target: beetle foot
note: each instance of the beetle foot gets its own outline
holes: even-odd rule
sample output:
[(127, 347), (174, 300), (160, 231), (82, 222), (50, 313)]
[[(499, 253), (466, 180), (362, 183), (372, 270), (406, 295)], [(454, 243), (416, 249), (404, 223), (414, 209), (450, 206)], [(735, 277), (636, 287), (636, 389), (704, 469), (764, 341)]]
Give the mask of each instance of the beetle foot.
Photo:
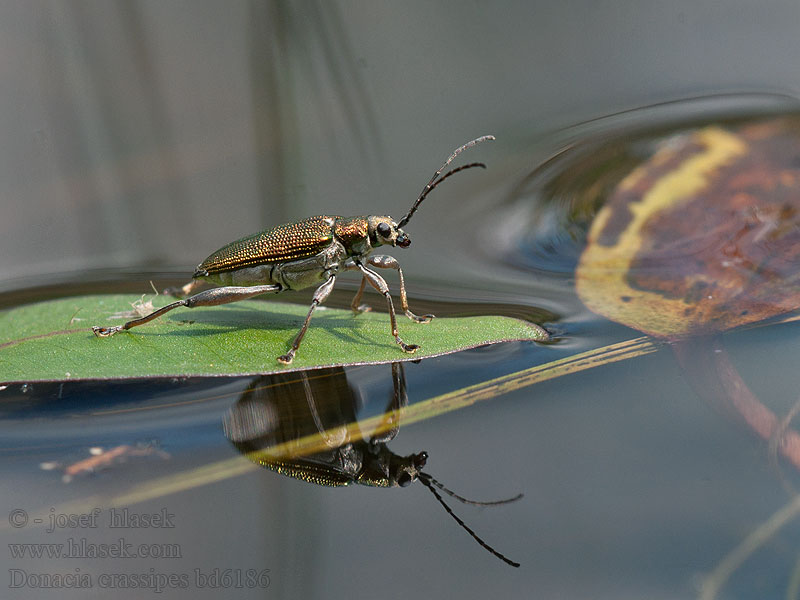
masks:
[(432, 314), (427, 314), (422, 316), (418, 316), (409, 310), (406, 310), (405, 313), (408, 318), (415, 322), (420, 324), (429, 323), (436, 316)]
[(414, 344), (407, 344), (398, 338), (397, 342), (401, 347), (404, 352), (409, 353), (415, 353), (421, 346)]
[(93, 333), (98, 337), (109, 337), (123, 330), (122, 326), (106, 327), (97, 326), (93, 326), (92, 329)]
[(281, 364), (288, 365), (292, 363), (294, 357), (295, 351), (291, 351), (286, 354), (278, 357), (277, 356), (277, 361), (281, 363)]

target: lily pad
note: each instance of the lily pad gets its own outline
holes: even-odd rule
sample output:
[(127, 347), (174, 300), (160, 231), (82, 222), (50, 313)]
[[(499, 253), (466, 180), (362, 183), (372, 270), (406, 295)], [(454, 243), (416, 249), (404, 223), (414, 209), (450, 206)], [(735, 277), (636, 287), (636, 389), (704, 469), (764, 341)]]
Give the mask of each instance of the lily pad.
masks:
[[(490, 316), (434, 319), (430, 324), (415, 324), (398, 314), (398, 326), (404, 341), (422, 346), (415, 354), (405, 354), (390, 335), (389, 315), (372, 312), (354, 316), (351, 311), (322, 307), (315, 312), (311, 325), (293, 363), (287, 367), (277, 362), (276, 357), (286, 352), (308, 311), (308, 306), (254, 300), (210, 308), (178, 309), (144, 325), (108, 338), (98, 338), (90, 331), (93, 325), (117, 325), (130, 318), (131, 295), (95, 295), (68, 298), (32, 304), (0, 312), (0, 382), (25, 382), (49, 380), (100, 379), (163, 376), (204, 376), (256, 374), (338, 365), (369, 364), (425, 358), (498, 342), (516, 340), (547, 341), (548, 333), (537, 325), (508, 317)], [(168, 303), (170, 298), (157, 297), (153, 304), (156, 309)]]

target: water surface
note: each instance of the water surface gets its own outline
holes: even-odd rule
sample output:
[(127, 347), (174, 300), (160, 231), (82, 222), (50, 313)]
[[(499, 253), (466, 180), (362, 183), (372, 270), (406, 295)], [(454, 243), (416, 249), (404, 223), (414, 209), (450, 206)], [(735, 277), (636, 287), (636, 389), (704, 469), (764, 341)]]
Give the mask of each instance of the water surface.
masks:
[[(667, 342), (658, 344), (655, 352), (521, 387), (463, 409), (401, 428), (389, 446), (399, 455), (428, 451), (426, 470), (458, 493), (481, 500), (525, 494), (521, 501), (498, 507), (477, 508), (453, 503), (453, 508), (483, 539), (522, 566), (514, 570), (484, 551), (449, 517), (419, 483), (406, 488), (323, 488), (251, 465), (225, 437), (222, 420), (255, 380), (251, 378), (168, 379), (12, 384), (0, 389), (0, 453), (4, 470), (0, 488), (8, 516), (0, 526), (7, 544), (121, 544), (171, 557), (54, 557), (8, 556), (9, 578), (29, 577), (10, 598), (39, 598), (36, 574), (73, 574), (83, 583), (116, 585), (115, 597), (142, 597), (142, 591), (121, 586), (162, 587), (166, 598), (328, 597), (333, 589), (341, 596), (432, 597), (672, 598), (698, 596), (718, 580), (724, 591), (717, 597), (760, 598), (785, 596), (796, 578), (798, 524), (791, 519), (766, 539), (725, 580), (709, 578), (744, 539), (793, 499), (798, 477), (790, 465), (770, 456), (770, 445), (701, 397)], [(486, 174), (498, 180), (482, 189), (482, 201), (449, 224), (463, 233), (460, 239), (431, 237), (425, 224), (414, 238), (433, 258), (425, 269), (406, 271), (414, 311), (449, 315), (493, 312), (537, 320), (555, 334), (553, 344), (510, 343), (404, 365), (409, 404), (641, 335), (638, 331), (591, 314), (574, 294), (574, 271), (588, 227), (609, 186), (673, 128), (692, 127), (707, 117), (708, 106), (680, 118), (672, 111), (643, 113), (632, 128), (629, 114), (534, 142), (560, 158), (544, 163), (540, 152), (511, 156)], [(797, 325), (790, 322), (725, 334), (725, 349), (741, 376), (775, 414), (785, 416), (797, 399), (793, 351)], [(98, 290), (146, 293), (151, 278), (159, 288), (176, 282), (142, 266), (141, 274), (80, 274), (57, 286), (21, 286), (0, 298), (3, 306)], [(353, 413), (360, 418), (382, 414), (394, 390), (390, 365), (346, 368), (334, 375), (354, 392)], [(109, 526), (126, 508), (128, 515), (170, 515), (164, 527)], [(357, 280), (336, 290), (329, 304), (347, 307)], [(112, 450), (119, 458), (97, 461), (91, 474), (74, 467)], [(579, 159), (583, 142), (601, 158), (590, 169)], [(53, 527), (64, 514), (87, 515), (82, 524)], [(59, 597), (87, 597), (81, 590), (59, 590)], [(573, 149), (561, 155), (567, 138)], [(286, 300), (306, 302), (304, 294)], [(378, 308), (377, 295), (366, 298)]]

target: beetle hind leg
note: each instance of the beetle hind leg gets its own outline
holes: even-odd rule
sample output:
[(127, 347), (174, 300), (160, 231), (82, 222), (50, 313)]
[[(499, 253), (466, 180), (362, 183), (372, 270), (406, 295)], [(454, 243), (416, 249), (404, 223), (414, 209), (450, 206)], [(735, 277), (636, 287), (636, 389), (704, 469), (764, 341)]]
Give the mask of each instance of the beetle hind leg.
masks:
[(214, 306), (244, 300), (264, 293), (281, 291), (281, 285), (261, 285), (240, 287), (234, 286), (214, 288), (177, 301), (160, 308), (145, 316), (127, 322), (122, 325), (112, 327), (92, 326), (92, 332), (99, 337), (109, 337), (121, 331), (129, 330), (133, 327), (142, 325), (176, 308), (183, 307), (192, 308), (200, 306)]

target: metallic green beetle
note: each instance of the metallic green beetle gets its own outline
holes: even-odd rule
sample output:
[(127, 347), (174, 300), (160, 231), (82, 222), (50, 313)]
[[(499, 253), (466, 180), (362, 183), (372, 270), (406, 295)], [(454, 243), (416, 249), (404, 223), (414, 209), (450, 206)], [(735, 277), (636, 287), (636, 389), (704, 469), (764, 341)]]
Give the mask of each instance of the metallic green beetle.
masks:
[[(456, 149), (428, 182), (406, 216), (397, 223), (388, 216), (318, 216), (266, 230), (230, 243), (211, 255), (198, 266), (191, 282), (175, 290), (165, 291), (176, 296), (188, 296), (154, 311), (150, 314), (114, 327), (93, 326), (93, 332), (100, 337), (106, 337), (148, 322), (175, 308), (212, 306), (244, 300), (261, 294), (301, 289), (317, 285), (308, 314), (289, 351), (276, 359), (283, 364), (290, 364), (306, 332), (314, 310), (330, 295), (339, 272), (357, 270), (362, 273), (361, 285), (352, 302), (352, 309), (357, 314), (369, 309), (359, 303), (367, 282), (386, 298), (391, 324), (391, 333), (404, 352), (414, 353), (420, 346), (405, 343), (398, 334), (395, 311), (387, 283), (380, 275), (369, 267), (397, 270), (399, 275), (401, 306), (406, 315), (416, 323), (428, 323), (434, 315), (417, 316), (409, 309), (402, 271), (396, 259), (387, 255), (369, 256), (375, 248), (385, 245), (407, 248), (412, 242), (403, 229), (428, 194), (440, 183), (456, 172), (473, 167), (485, 167), (484, 163), (472, 163), (453, 169), (442, 176), (444, 169), (464, 150), (495, 136), (487, 135), (473, 140)], [(199, 286), (204, 280), (221, 286), (189, 296)]]

